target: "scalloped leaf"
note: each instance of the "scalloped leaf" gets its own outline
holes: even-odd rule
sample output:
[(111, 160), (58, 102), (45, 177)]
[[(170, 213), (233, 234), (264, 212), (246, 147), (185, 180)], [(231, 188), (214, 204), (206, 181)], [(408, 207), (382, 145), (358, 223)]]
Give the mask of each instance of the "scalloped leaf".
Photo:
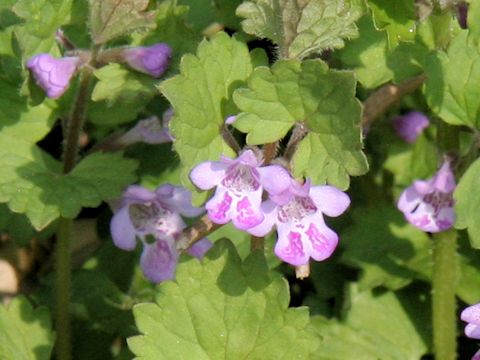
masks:
[(362, 150), (361, 134), (359, 124), (361, 112), (361, 106), (355, 95), (356, 82), (352, 72), (331, 70), (321, 60), (309, 60), (302, 62), (295, 60), (285, 60), (276, 62), (271, 68), (259, 67), (255, 69), (248, 81), (248, 89), (238, 89), (234, 94), (234, 101), (242, 112), (233, 125), (241, 131), (247, 133), (247, 143), (252, 145), (269, 143), (282, 139), (295, 124), (303, 123), (310, 132), (301, 142), (292, 160), (293, 172), (296, 177), (309, 176), (316, 185), (327, 182), (345, 190), (349, 185), (349, 175), (361, 175), (367, 171), (368, 166)]
[(108, 41), (138, 28), (150, 28), (155, 27), (154, 18), (154, 12), (150, 12), (146, 11), (149, 4), (149, 0), (90, 0), (90, 29), (92, 34), (92, 38), (95, 44), (102, 44)]
[(161, 283), (155, 304), (140, 304), (134, 307), (134, 313), (137, 325), (142, 335), (128, 339), (129, 346), (138, 359), (194, 359), (199, 360), (222, 359), (260, 359), (267, 360), (290, 359), (307, 359), (313, 354), (320, 343), (320, 338), (313, 334), (310, 327), (308, 308), (288, 308), (289, 294), (287, 283), (276, 273), (268, 270), (264, 256), (259, 252), (254, 252), (242, 263), (232, 243), (227, 240), (219, 240), (201, 263), (195, 259), (178, 265), (176, 282)]
[(54, 342), (54, 337), (49, 313), (47, 307), (41, 307), (35, 310), (25, 297), (19, 296), (12, 300), (8, 306), (0, 305), (0, 359), (30, 360), (46, 360), (50, 359), (51, 354)]
[(221, 154), (234, 157), (234, 153), (222, 138), (221, 133), (226, 117), (238, 111), (231, 100), (232, 93), (237, 87), (241, 86), (250, 74), (252, 70), (251, 60), (246, 45), (224, 33), (218, 33), (209, 41), (205, 40), (200, 43), (196, 55), (187, 54), (182, 58), (180, 66), (180, 74), (161, 83), (160, 90), (170, 102), (174, 108), (175, 114), (170, 123), (170, 128), (176, 139), (174, 147), (179, 155), (182, 165), (182, 183), (192, 189), (194, 188), (189, 179), (188, 175), (193, 166), (203, 161), (210, 160), (218, 160)]
[(355, 22), (364, 12), (359, 2), (351, 0), (256, 0), (253, 1), (246, 1), (237, 8), (237, 15), (244, 18), (242, 25), (245, 32), (263, 38), (268, 38), (279, 46), (282, 58), (303, 58), (327, 49), (344, 47), (344, 40), (357, 36), (357, 30)]

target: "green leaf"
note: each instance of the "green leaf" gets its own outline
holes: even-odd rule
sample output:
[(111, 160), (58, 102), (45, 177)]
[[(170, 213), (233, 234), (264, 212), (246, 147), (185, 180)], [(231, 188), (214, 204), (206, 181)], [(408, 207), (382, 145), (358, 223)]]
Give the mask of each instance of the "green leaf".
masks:
[(400, 41), (413, 41), (415, 36), (416, 26), (416, 19), (414, 1), (369, 0), (368, 1), (369, 7), (371, 8), (375, 24), (378, 29), (387, 31), (389, 47), (392, 48), (398, 45)]
[(90, 29), (92, 34), (92, 38), (95, 44), (102, 44), (108, 41), (138, 28), (147, 28), (154, 27), (154, 13), (145, 11), (150, 1), (146, 0), (90, 0)]
[(155, 85), (158, 81), (149, 76), (131, 71), (118, 64), (110, 64), (94, 71), (94, 75), (100, 80), (96, 83), (92, 93), (92, 100), (98, 103), (94, 103), (89, 110), (89, 120), (97, 124), (104, 126), (121, 124), (133, 120), (137, 115), (143, 111), (145, 107), (157, 92)]
[(121, 154), (109, 154), (95, 153), (82, 160), (71, 173), (62, 176), (60, 172), (60, 165), (54, 160), (35, 146), (26, 144), (11, 144), (11, 140), (4, 141), (3, 131), (0, 135), (0, 165), (2, 169), (0, 176), (0, 202), (8, 202), (9, 207), (13, 212), (25, 213), (36, 229), (40, 230), (58, 217), (75, 218), (83, 207), (96, 207), (104, 200), (116, 198), (120, 195), (123, 188), (135, 180), (134, 171), (136, 167), (136, 162), (123, 158)]
[(394, 290), (401, 288), (409, 284), (414, 279), (429, 280), (431, 271), (431, 244), (427, 234), (408, 224), (400, 211), (392, 206), (379, 205), (374, 208), (358, 208), (353, 211), (353, 224), (342, 233), (342, 244), (345, 249), (341, 258), (344, 263), (362, 269), (362, 274), (359, 280), (359, 290), (370, 289), (379, 286), (384, 286)]
[(134, 313), (137, 325), (142, 335), (128, 339), (129, 347), (139, 359), (241, 359), (307, 359), (318, 347), (320, 339), (311, 333), (307, 308), (288, 308), (289, 294), (287, 283), (277, 274), (268, 270), (263, 254), (255, 251), (242, 263), (231, 241), (218, 241), (202, 263), (194, 259), (180, 264), (177, 269), (176, 281), (161, 283), (155, 304), (141, 304), (134, 307)]
[(106, 100), (111, 106), (117, 102), (127, 102), (134, 103), (139, 100), (147, 98), (146, 102), (154, 96), (155, 92), (155, 79), (147, 75), (132, 72), (118, 64), (110, 64), (94, 71), (94, 75), (99, 80), (96, 84), (92, 94), (92, 101), (99, 101)]
[(387, 292), (377, 295), (367, 291), (352, 294), (349, 303), (350, 307), (341, 321), (333, 319), (329, 320), (322, 317), (313, 318), (312, 322), (318, 333), (323, 339), (322, 345), (310, 359), (315, 360), (342, 360), (346, 359), (367, 360), (375, 359), (390, 360), (419, 360), (428, 350), (429, 328), (425, 325), (431, 323), (428, 314), (429, 300), (422, 293), (411, 291), (397, 294), (392, 292)]
[(370, 16), (364, 16), (358, 21), (359, 34), (358, 38), (352, 40), (347, 43), (344, 49), (342, 49), (336, 54), (346, 66), (354, 70), (360, 83), (367, 88), (374, 88), (392, 79), (393, 75), (392, 70), (388, 68), (387, 61), (387, 38), (386, 34), (375, 29), (373, 22)]
[(294, 0), (256, 0), (243, 2), (237, 9), (237, 15), (244, 18), (242, 25), (245, 32), (263, 38), (268, 38), (279, 46), (282, 58), (304, 58), (315, 53), (319, 53), (326, 49), (343, 47), (345, 38), (355, 37), (357, 33), (355, 22), (362, 14), (362, 8), (357, 1), (349, 0), (306, 0), (302, 1)]
[(476, 248), (480, 248), (480, 214), (478, 210), (480, 206), (480, 195), (478, 191), (480, 184), (480, 159), (477, 159), (468, 169), (461, 178), (454, 193), (455, 205), (455, 212), (457, 217), (455, 225), (456, 229), (463, 229), (467, 228), (472, 247)]
[(49, 312), (44, 306), (35, 310), (24, 296), (18, 296), (6, 307), (0, 304), (0, 359), (30, 360), (49, 360), (53, 346), (54, 340)]
[(468, 8), (467, 25), (472, 37), (476, 37), (474, 38), (478, 41), (480, 41), (480, 25), (479, 21), (480, 17), (480, 3), (477, 1), (471, 1), (468, 6)]
[(394, 190), (402, 191), (414, 181), (420, 179), (426, 179), (431, 177), (437, 169), (438, 159), (435, 143), (428, 139), (432, 137), (422, 134), (417, 139), (413, 146), (397, 139), (396, 143), (394, 139), (386, 140), (387, 147), (385, 150), (387, 158), (383, 164), (383, 167), (394, 175)]
[(427, 78), (425, 90), (425, 96), (432, 110), (445, 121), (453, 125), (465, 125), (478, 128), (480, 125), (480, 94), (478, 86), (480, 79), (480, 44), (473, 42), (468, 35), (468, 31), (463, 31), (453, 39), (446, 53), (439, 51), (428, 57), (427, 61), (426, 70)]
[(338, 53), (340, 60), (348, 67), (353, 67), (360, 83), (367, 88), (375, 88), (388, 81), (393, 80), (397, 83), (423, 72), (423, 64), (429, 49), (426, 44), (430, 29), (430, 20), (421, 23), (415, 36), (415, 42), (402, 42), (392, 50), (388, 48), (388, 37), (386, 33), (375, 29), (372, 20), (370, 16), (365, 16), (358, 23), (360, 36), (357, 38), (347, 43), (346, 47)]
[(22, 24), (16, 25), (15, 28), (16, 39), (22, 52), (22, 57), (25, 60), (36, 54), (50, 52), (59, 55), (57, 47), (55, 43), (55, 33), (62, 25), (67, 24), (70, 20), (70, 16), (73, 0), (40, 0), (36, 1), (24, 0), (19, 0), (12, 9), (17, 15), (26, 21)]
[(193, 188), (188, 178), (188, 174), (194, 165), (206, 160), (218, 160), (221, 154), (228, 156), (234, 156), (233, 152), (220, 135), (226, 117), (237, 112), (231, 100), (232, 92), (243, 83), (252, 71), (251, 61), (246, 45), (223, 33), (219, 33), (210, 41), (205, 40), (199, 45), (196, 56), (188, 54), (183, 57), (180, 66), (180, 74), (161, 83), (160, 90), (170, 102), (175, 110), (175, 114), (170, 123), (170, 128), (176, 139), (174, 146), (180, 158), (183, 167), (182, 172), (182, 184)]
[(234, 94), (234, 101), (242, 112), (233, 125), (239, 130), (247, 133), (247, 143), (253, 145), (273, 142), (283, 138), (294, 124), (303, 124), (310, 132), (300, 144), (292, 160), (294, 175), (298, 177), (304, 175), (310, 177), (315, 184), (327, 182), (344, 189), (349, 186), (349, 175), (361, 175), (368, 169), (366, 160), (361, 150), (362, 145), (359, 126), (361, 107), (354, 95), (356, 83), (352, 72), (330, 70), (321, 60), (309, 60), (302, 62), (295, 60), (283, 60), (275, 63), (272, 68), (260, 67), (255, 69), (248, 81), (248, 89), (238, 89)]

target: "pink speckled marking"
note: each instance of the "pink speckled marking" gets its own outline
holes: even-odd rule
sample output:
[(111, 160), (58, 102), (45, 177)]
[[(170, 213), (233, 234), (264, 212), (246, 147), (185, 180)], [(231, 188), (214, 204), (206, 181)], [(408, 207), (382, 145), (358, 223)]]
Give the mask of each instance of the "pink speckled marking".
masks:
[(282, 254), (285, 259), (292, 259), (292, 260), (296, 259), (300, 257), (301, 258), (305, 256), (301, 239), (301, 234), (297, 232), (289, 232), (288, 236), (289, 244), (289, 245), (282, 250)]
[(236, 210), (236, 219), (239, 224), (244, 229), (248, 229), (259, 224), (262, 220), (261, 214), (255, 212), (252, 207), (250, 201), (246, 195), (245, 197), (237, 203)]
[(420, 217), (413, 220), (413, 224), (416, 226), (420, 227), (424, 227), (430, 224), (430, 219), (428, 215), (424, 215)]
[(209, 210), (209, 215), (212, 220), (220, 223), (224, 223), (229, 220), (227, 217), (227, 213), (230, 209), (232, 204), (233, 199), (232, 198), (228, 193), (229, 192), (225, 192), (222, 201), (216, 205), (214, 209)]
[(328, 239), (323, 235), (313, 223), (311, 223), (307, 231), (306, 230), (306, 234), (311, 242), (312, 243), (312, 247), (317, 251), (321, 253), (330, 252), (330, 249), (328, 248), (329, 242), (328, 244)]

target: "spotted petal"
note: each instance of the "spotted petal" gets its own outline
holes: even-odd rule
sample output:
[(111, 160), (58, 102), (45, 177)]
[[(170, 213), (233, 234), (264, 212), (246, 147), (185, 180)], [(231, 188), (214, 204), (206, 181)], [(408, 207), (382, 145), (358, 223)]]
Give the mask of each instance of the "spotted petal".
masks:
[(152, 244), (145, 244), (140, 261), (140, 265), (146, 277), (156, 283), (167, 280), (174, 279), (175, 270), (178, 259), (178, 254), (173, 241), (165, 240), (158, 240)]
[(136, 245), (136, 231), (132, 223), (130, 218), (128, 206), (125, 206), (115, 213), (111, 220), (110, 227), (111, 234), (114, 244), (118, 247), (124, 250), (131, 250), (135, 249)]
[(220, 224), (225, 224), (231, 220), (232, 210), (234, 205), (234, 201), (233, 197), (226, 188), (222, 186), (218, 186), (214, 195), (206, 204), (206, 210), (207, 208), (209, 218), (215, 223)]
[(256, 191), (241, 192), (233, 196), (234, 202), (232, 209), (232, 221), (235, 227), (241, 230), (247, 230), (259, 224), (263, 221), (264, 217), (263, 213), (260, 210), (262, 198), (262, 189), (260, 186)]
[(272, 200), (268, 200), (263, 202), (261, 206), (261, 210), (264, 216), (263, 221), (259, 224), (251, 228), (246, 231), (255, 236), (262, 237), (269, 233), (272, 229), (275, 224), (277, 215), (277, 206)]

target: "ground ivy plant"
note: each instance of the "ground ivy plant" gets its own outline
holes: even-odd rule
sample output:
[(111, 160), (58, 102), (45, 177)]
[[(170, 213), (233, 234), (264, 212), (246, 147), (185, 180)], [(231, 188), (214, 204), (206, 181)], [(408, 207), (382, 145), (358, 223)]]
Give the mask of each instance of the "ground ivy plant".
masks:
[(480, 2), (471, 0), (88, 0), (5, 0), (0, 5), (0, 359), (101, 359), (366, 359), (479, 359), (480, 352), (474, 339), (480, 339), (480, 196), (476, 185), (480, 183)]

